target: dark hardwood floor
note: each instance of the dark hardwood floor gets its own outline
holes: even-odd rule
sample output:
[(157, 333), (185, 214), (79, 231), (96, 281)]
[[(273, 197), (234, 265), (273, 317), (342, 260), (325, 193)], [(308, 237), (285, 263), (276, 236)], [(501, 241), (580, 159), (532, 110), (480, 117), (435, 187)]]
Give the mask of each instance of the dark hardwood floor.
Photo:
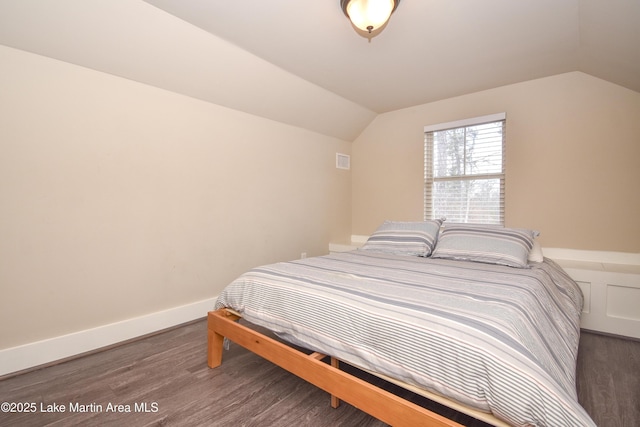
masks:
[[(330, 408), (328, 394), (233, 344), (225, 353), (222, 367), (210, 370), (206, 364), (206, 320), (201, 320), (172, 330), (74, 360), (5, 379), (0, 382), (0, 402), (13, 402), (13, 409), (34, 410), (20, 413), (0, 412), (0, 426), (33, 426), (110, 425), (147, 426), (158, 425), (193, 426), (203, 425), (264, 426), (384, 426), (381, 422), (344, 403), (336, 410)], [(640, 342), (583, 332), (578, 363), (578, 392), (580, 401), (600, 427), (640, 427)], [(444, 415), (466, 425), (479, 427), (485, 424), (443, 408)], [(417, 396), (405, 392), (405, 397), (425, 405), (433, 405)]]

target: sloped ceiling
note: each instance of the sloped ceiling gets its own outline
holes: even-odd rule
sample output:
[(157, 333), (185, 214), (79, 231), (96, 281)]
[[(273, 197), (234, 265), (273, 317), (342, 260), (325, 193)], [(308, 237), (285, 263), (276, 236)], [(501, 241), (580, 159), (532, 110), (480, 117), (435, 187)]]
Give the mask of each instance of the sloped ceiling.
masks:
[(377, 114), (473, 92), (570, 71), (581, 71), (640, 92), (640, 1), (636, 0), (481, 0), (402, 0), (387, 27), (371, 40), (357, 33), (342, 13), (338, 0), (61, 0), (0, 0), (0, 44), (102, 71), (342, 139), (353, 140)]

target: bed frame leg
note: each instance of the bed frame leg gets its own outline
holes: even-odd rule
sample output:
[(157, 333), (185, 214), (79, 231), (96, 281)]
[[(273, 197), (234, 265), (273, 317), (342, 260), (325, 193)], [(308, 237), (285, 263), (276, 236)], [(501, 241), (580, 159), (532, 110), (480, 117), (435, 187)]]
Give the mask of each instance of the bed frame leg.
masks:
[(222, 362), (222, 358), (224, 343), (224, 336), (216, 333), (213, 326), (214, 320), (210, 315), (208, 321), (208, 342), (207, 353), (208, 365), (210, 368), (214, 368), (220, 366)]
[(221, 310), (209, 312), (207, 317), (208, 325), (208, 339), (207, 352), (208, 366), (211, 368), (216, 368), (222, 364), (222, 356), (224, 348), (224, 341), (225, 337), (217, 332), (219, 329), (218, 324), (225, 321), (225, 320), (235, 322), (240, 319), (240, 316), (225, 309), (219, 309)]
[[(339, 407), (340, 403), (340, 399), (336, 396), (332, 394), (331, 397), (331, 407), (335, 409)], [(331, 366), (337, 369), (339, 369), (339, 360), (333, 357), (330, 358), (331, 364)]]

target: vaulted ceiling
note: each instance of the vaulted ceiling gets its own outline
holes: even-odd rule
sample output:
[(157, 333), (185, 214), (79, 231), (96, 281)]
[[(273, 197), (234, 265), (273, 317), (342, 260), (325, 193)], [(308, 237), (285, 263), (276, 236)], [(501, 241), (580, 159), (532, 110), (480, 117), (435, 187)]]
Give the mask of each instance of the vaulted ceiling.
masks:
[(377, 114), (509, 84), (577, 70), (640, 92), (640, 0), (402, 0), (386, 28), (370, 40), (357, 33), (343, 14), (338, 0), (56, 0), (0, 0), (0, 44), (98, 70), (347, 140), (353, 139)]

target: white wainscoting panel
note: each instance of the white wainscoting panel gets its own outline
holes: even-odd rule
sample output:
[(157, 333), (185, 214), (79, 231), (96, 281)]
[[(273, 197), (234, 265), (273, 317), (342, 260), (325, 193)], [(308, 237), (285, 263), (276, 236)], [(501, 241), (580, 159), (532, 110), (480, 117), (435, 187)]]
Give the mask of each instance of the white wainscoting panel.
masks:
[[(607, 271), (570, 267), (563, 267), (568, 274), (579, 284), (585, 297), (585, 303), (581, 320), (581, 325), (583, 329), (640, 339), (640, 274), (624, 273), (613, 271)], [(562, 266), (562, 260), (558, 261)]]

